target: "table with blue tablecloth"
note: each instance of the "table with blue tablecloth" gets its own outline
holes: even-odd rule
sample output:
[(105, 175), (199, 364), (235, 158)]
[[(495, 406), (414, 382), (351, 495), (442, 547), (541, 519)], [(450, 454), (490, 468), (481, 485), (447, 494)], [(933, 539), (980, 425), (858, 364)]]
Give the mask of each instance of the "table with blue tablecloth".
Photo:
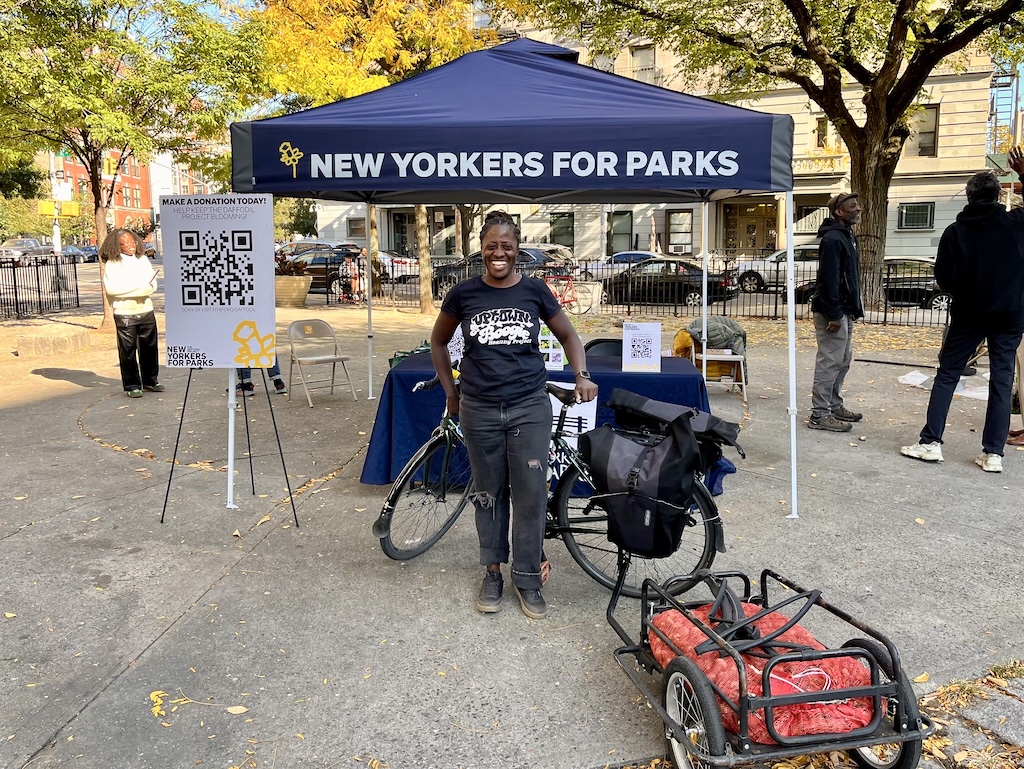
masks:
[[(428, 391), (413, 392), (412, 388), (417, 382), (430, 379), (435, 373), (429, 353), (423, 353), (410, 356), (390, 370), (384, 384), (360, 480), (364, 484), (391, 484), (407, 461), (428, 438), (438, 424), (445, 405), (444, 391), (440, 386)], [(614, 388), (622, 388), (651, 398), (710, 411), (707, 392), (703, 378), (688, 359), (671, 357), (661, 358), (661, 372), (623, 372), (620, 357), (587, 357), (587, 367), (599, 390), (598, 399), (597, 424), (614, 424), (614, 413), (605, 404)], [(549, 371), (549, 381), (571, 382), (575, 379), (569, 366), (560, 371)]]

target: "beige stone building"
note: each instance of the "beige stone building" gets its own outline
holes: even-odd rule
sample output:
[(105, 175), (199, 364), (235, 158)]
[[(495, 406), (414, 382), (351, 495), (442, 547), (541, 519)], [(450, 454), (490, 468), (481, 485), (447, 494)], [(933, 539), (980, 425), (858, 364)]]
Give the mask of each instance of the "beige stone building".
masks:
[[(964, 204), (963, 185), (972, 174), (988, 166), (986, 150), (993, 100), (994, 66), (987, 55), (972, 52), (962, 63), (935, 71), (923, 90), (923, 104), (913, 118), (915, 131), (907, 143), (889, 191), (886, 257), (933, 257), (940, 234)], [(698, 254), (705, 245), (699, 205), (667, 204), (635, 205), (527, 205), (504, 206), (518, 218), (525, 242), (558, 242), (572, 247), (580, 260), (595, 260), (619, 251), (656, 249), (667, 253)], [(773, 113), (791, 115), (796, 122), (793, 153), (796, 242), (812, 241), (829, 196), (850, 188), (850, 161), (833, 125), (799, 88), (780, 88), (742, 106)], [(785, 247), (784, 195), (750, 195), (710, 204), (707, 248), (728, 261), (740, 255), (762, 255)], [(594, 66), (646, 83), (699, 94), (700, 90), (677, 74), (673, 55), (641, 41), (624, 48), (615, 60), (593, 61)], [(323, 203), (318, 216), (321, 237), (360, 241), (365, 235), (364, 207), (352, 204)], [(410, 207), (379, 209), (381, 248), (402, 251), (413, 242), (413, 213)], [(454, 253), (454, 208), (441, 206), (429, 209), (432, 254)], [(860, 88), (850, 87), (849, 101), (852, 110), (860, 105)], [(527, 36), (573, 47), (544, 33), (528, 31)], [(587, 51), (581, 50), (581, 61), (588, 61)]]

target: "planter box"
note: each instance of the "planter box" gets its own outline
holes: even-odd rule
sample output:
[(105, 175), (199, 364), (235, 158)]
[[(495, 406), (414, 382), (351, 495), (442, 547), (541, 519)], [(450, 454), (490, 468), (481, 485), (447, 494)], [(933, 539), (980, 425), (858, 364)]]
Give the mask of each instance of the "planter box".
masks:
[(281, 307), (303, 307), (312, 281), (312, 276), (291, 276), (275, 275), (275, 305)]

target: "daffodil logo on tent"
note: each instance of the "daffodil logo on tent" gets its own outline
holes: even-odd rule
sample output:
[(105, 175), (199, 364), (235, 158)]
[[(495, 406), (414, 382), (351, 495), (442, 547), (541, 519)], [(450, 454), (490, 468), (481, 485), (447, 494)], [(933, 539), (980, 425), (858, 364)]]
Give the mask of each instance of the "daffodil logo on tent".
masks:
[(297, 166), (300, 159), (304, 157), (304, 153), (298, 148), (291, 145), (291, 143), (286, 141), (279, 146), (279, 150), (281, 154), (280, 160), (284, 164), (291, 167), (294, 180), (296, 178)]

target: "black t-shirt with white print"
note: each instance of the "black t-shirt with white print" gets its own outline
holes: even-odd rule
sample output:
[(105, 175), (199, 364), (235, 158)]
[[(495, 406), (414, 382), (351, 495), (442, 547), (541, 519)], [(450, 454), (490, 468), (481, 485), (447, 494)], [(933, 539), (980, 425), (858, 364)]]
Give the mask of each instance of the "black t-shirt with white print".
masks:
[(543, 357), (540, 352), (539, 337), (540, 322), (548, 320), (560, 311), (560, 305), (543, 281), (523, 276), (515, 286), (498, 288), (487, 285), (481, 277), (470, 278), (453, 287), (443, 303), (442, 311), (460, 321), (465, 341), (465, 350), (460, 369), (461, 388), (466, 394), (489, 401), (506, 401), (542, 388), (547, 378)]

